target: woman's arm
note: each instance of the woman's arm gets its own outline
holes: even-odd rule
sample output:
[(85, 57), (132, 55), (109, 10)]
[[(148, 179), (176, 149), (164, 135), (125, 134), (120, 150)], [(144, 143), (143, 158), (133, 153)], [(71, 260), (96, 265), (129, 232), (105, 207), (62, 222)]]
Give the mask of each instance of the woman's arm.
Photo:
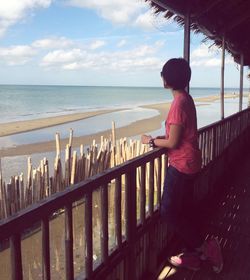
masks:
[(167, 137), (164, 135), (160, 136), (155, 137), (155, 139), (165, 139)]
[[(170, 125), (169, 137), (168, 139), (156, 138), (153, 140), (155, 146), (159, 147), (163, 147), (172, 149), (177, 148), (181, 141), (182, 134), (183, 128), (181, 125), (177, 125), (173, 124), (174, 125)], [(149, 144), (149, 142), (152, 138), (153, 139), (149, 134), (149, 136), (145, 135), (142, 135), (141, 140), (143, 144)]]

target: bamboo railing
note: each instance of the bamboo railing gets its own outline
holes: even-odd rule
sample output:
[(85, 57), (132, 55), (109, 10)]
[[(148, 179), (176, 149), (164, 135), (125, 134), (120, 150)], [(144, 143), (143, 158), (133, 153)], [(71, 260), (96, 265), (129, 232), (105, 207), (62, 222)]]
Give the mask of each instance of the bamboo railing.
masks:
[[(42, 275), (40, 279), (51, 279), (52, 269), (50, 255), (51, 255), (50, 230), (51, 222), (49, 218), (52, 214), (60, 209), (65, 209), (65, 275), (65, 279), (122, 279), (142, 279), (146, 276), (153, 275), (159, 267), (162, 253), (166, 251), (166, 247), (170, 241), (166, 227), (159, 219), (159, 211), (161, 195), (161, 187), (163, 181), (166, 161), (164, 149), (155, 149), (94, 176), (88, 178), (84, 181), (77, 183), (71, 188), (67, 188), (58, 193), (54, 193), (39, 204), (35, 204), (0, 222), (0, 241), (10, 240), (12, 279), (23, 279), (24, 272), (22, 262), (22, 251), (23, 233), (35, 224), (40, 223), (42, 234), (41, 240), (42, 244)], [(204, 195), (204, 189), (207, 195), (213, 191), (216, 180), (225, 174), (226, 167), (241, 153), (246, 149), (250, 139), (250, 108), (223, 120), (199, 130), (199, 144), (202, 150), (203, 162), (203, 169), (197, 185), (197, 199), (201, 199)], [(82, 229), (85, 234), (85, 248), (82, 252), (84, 259), (84, 270), (81, 275), (76, 275), (74, 268), (74, 238), (72, 225), (73, 217), (72, 211), (74, 203), (80, 199), (84, 199), (84, 225)], [(100, 253), (101, 259), (98, 265), (94, 262), (93, 239), (94, 207), (93, 198), (96, 191), (101, 191), (101, 225), (100, 238), (101, 242)], [(112, 183), (115, 187), (114, 202), (115, 245), (113, 249), (109, 249), (110, 238), (109, 227), (110, 219), (108, 213), (110, 209), (109, 189)], [(146, 190), (146, 179), (148, 175), (148, 197)], [(122, 203), (123, 187), (125, 204)], [(123, 232), (123, 209), (124, 211), (124, 235)], [(153, 176), (157, 170), (158, 177)], [(150, 166), (147, 174), (147, 166)], [(122, 182), (124, 177), (124, 187)], [(136, 182), (140, 182), (139, 187)], [(138, 203), (137, 196), (140, 198)]]
[(80, 156), (75, 149), (73, 152), (73, 130), (70, 130), (69, 142), (66, 146), (65, 153), (65, 160), (63, 164), (61, 154), (60, 135), (56, 132), (56, 154), (54, 162), (54, 168), (51, 176), (49, 170), (50, 170), (49, 161), (45, 158), (40, 161), (40, 165), (35, 169), (32, 165), (31, 157), (28, 158), (27, 167), (27, 181), (24, 177), (23, 174), (12, 176), (9, 183), (2, 180), (2, 169), (0, 164), (0, 219), (6, 218), (23, 209), (48, 197), (53, 194), (61, 191), (92, 176), (100, 173), (109, 168), (120, 164), (130, 159), (142, 154), (148, 150), (148, 146), (141, 145), (139, 140), (128, 140), (124, 138), (116, 140), (115, 131), (115, 125), (113, 121), (112, 126), (112, 131), (110, 139), (101, 138), (99, 146), (94, 139), (92, 143), (86, 150), (81, 144), (80, 149)]

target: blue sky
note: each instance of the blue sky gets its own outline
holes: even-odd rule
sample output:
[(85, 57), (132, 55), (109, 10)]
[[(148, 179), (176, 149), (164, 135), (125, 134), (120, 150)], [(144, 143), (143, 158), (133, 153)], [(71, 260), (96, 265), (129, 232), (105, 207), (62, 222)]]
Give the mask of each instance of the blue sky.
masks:
[[(19, 0), (0, 0), (0, 84), (78, 85), (117, 86), (161, 86), (160, 71), (165, 61), (172, 57), (181, 57), (183, 52), (183, 29), (172, 22), (164, 20), (163, 15), (154, 16), (145, 1), (139, 0)], [(192, 75), (191, 86), (202, 87), (220, 87), (220, 73), (221, 51), (211, 46), (213, 42), (202, 43), (203, 35), (191, 34), (191, 59)], [(227, 53), (225, 72), (225, 87), (239, 87), (239, 68)], [(244, 77), (244, 86), (248, 88), (249, 82)], [(247, 75), (247, 67), (243, 75)]]

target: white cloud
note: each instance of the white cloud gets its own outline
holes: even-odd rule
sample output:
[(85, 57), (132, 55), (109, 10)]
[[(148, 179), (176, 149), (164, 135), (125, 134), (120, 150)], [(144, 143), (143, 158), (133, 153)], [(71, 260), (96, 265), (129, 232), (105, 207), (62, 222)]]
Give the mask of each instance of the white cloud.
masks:
[[(139, 14), (134, 23), (134, 25), (139, 27), (143, 29), (150, 30), (154, 30), (157, 23), (156, 23), (158, 18), (157, 17), (152, 10), (150, 10), (144, 13), (140, 14)], [(165, 23), (167, 22), (165, 19)], [(160, 18), (159, 14), (158, 17)]]
[(0, 56), (1, 60), (3, 60), (9, 65), (22, 65), (26, 63), (32, 59), (36, 54), (36, 52), (32, 47), (25, 45), (18, 45), (16, 46), (12, 46), (8, 48), (0, 48)]
[(135, 48), (133, 52), (133, 56), (136, 57), (141, 57), (153, 54), (155, 52), (155, 48), (154, 46), (142, 45), (142, 46)]
[(46, 38), (39, 40), (34, 41), (32, 44), (32, 46), (36, 48), (47, 49), (65, 48), (66, 47), (72, 46), (74, 43), (70, 40), (64, 37), (58, 37), (60, 38), (55, 37), (53, 38)]
[(46, 68), (57, 68), (65, 70), (87, 69), (99, 69), (121, 71), (135, 71), (139, 69), (158, 69), (162, 63), (156, 54), (161, 46), (157, 41), (155, 45), (151, 46), (145, 45), (139, 46), (130, 50), (122, 51), (116, 51), (96, 52), (94, 49), (89, 51), (88, 52), (82, 49), (78, 48), (79, 49), (65, 50), (61, 49), (52, 51), (45, 55), (42, 60), (41, 65)]
[(134, 0), (125, 0), (127, 1), (121, 0), (67, 0), (68, 5), (69, 5), (81, 8), (87, 8), (96, 11), (98, 15), (105, 19), (110, 21), (114, 24), (124, 24), (139, 25), (142, 27), (148, 27), (150, 25), (145, 22), (150, 16), (150, 12), (145, 14), (145, 10), (147, 9), (148, 5), (144, 1)]
[[(198, 67), (202, 66), (207, 67), (217, 67), (221, 66), (221, 50), (214, 46), (210, 47), (206, 46), (205, 44), (201, 44), (199, 47), (192, 51), (191, 56), (191, 66)], [(225, 64), (233, 64), (233, 60), (230, 56), (226, 56), (225, 60)]]
[(221, 65), (221, 59), (215, 58), (210, 58), (212, 59), (207, 59), (197, 60), (191, 61), (191, 66), (199, 66), (212, 67), (216, 67)]
[(118, 48), (122, 47), (127, 44), (127, 42), (124, 38), (123, 40), (119, 41), (117, 45)]
[(200, 46), (193, 51), (192, 50), (191, 57), (194, 59), (198, 58), (202, 58), (206, 57), (204, 58), (213, 57), (216, 53), (216, 52), (215, 48), (210, 48), (204, 44), (201, 44)]
[(121, 71), (136, 71), (139, 69), (156, 69), (161, 67), (162, 61), (158, 58), (159, 50), (164, 47), (165, 41), (157, 41), (152, 45), (142, 44), (129, 49), (123, 49), (117, 48), (117, 45), (122, 46), (128, 42), (124, 39), (117, 42), (110, 41), (115, 43), (104, 50), (100, 51), (100, 48), (106, 44), (106, 41), (98, 39), (83, 44), (77, 41), (73, 41), (63, 37), (54, 37), (52, 38), (44, 38), (33, 42), (29, 45), (12, 46), (5, 48), (0, 48), (0, 60), (4, 61), (9, 65), (23, 64), (27, 63), (32, 59), (45, 69), (67, 70), (67, 71), (79, 69), (99, 69)]
[(92, 44), (91, 42), (90, 49), (94, 50), (99, 48), (105, 45), (106, 44), (105, 41), (101, 40), (98, 40), (94, 41)]
[(43, 8), (48, 8), (52, 2), (54, 0), (4, 0), (0, 5), (0, 36), (1, 36), (5, 33), (8, 28), (24, 18), (32, 11), (36, 9)]
[(85, 51), (83, 51), (79, 49), (73, 49), (71, 50), (57, 50), (49, 52), (48, 54), (43, 57), (41, 65), (44, 66), (55, 66), (65, 64), (65, 63), (68, 64), (74, 63), (75, 61), (82, 60), (85, 56), (86, 55)]

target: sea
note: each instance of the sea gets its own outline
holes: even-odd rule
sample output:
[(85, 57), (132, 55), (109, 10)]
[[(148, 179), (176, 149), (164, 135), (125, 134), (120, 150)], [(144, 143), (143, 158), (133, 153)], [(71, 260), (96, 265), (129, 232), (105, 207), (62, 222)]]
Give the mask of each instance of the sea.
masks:
[[(62, 139), (68, 137), (70, 128), (74, 129), (74, 136), (79, 136), (90, 135), (94, 133), (103, 131), (111, 128), (112, 121), (115, 121), (116, 127), (121, 127), (142, 119), (152, 117), (158, 114), (156, 110), (139, 107), (143, 105), (168, 102), (172, 100), (172, 96), (169, 90), (158, 87), (117, 87), (107, 86), (103, 87), (99, 86), (58, 86), (24, 85), (0, 85), (0, 124), (16, 121), (30, 120), (76, 113), (83, 112), (96, 111), (104, 109), (121, 109), (118, 111), (78, 121), (56, 126), (13, 135), (0, 137), (0, 149), (8, 148), (26, 144), (49, 141), (55, 139), (55, 133), (59, 132)], [(220, 119), (220, 100), (213, 102), (196, 102), (197, 110), (198, 126), (202, 127)], [(16, 173), (20, 173), (22, 167), (27, 160), (27, 156), (7, 157), (1, 159), (3, 172), (9, 176), (9, 169)], [(221, 89), (217, 88), (194, 88), (190, 87), (190, 93), (194, 98), (219, 95)], [(229, 99), (225, 99), (225, 116), (231, 115), (239, 110), (239, 99), (237, 97)], [(226, 88), (224, 93), (239, 93), (239, 88)], [(164, 124), (162, 124), (162, 130), (152, 131), (152, 136), (164, 132)], [(248, 106), (248, 97), (243, 97), (243, 109)], [(31, 156), (38, 159), (43, 159), (43, 155), (40, 154)]]

